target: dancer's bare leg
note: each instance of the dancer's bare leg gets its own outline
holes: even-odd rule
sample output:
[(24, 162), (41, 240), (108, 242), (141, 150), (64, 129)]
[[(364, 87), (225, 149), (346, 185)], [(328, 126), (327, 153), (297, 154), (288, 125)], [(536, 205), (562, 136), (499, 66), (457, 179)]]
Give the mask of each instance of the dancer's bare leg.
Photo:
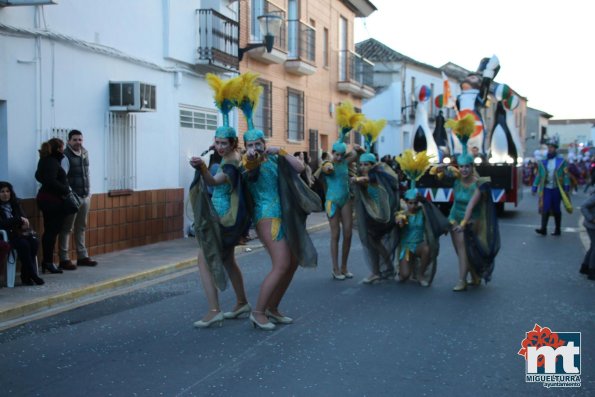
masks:
[[(290, 262), (290, 266), (287, 273), (283, 276), (279, 284), (277, 289), (275, 289), (268, 304), (268, 308), (271, 313), (278, 316), (283, 317), (278, 308), (282, 299), (290, 284), (296, 271), (298, 266), (296, 258), (289, 252), (291, 258)], [(289, 245), (288, 247), (288, 252), (289, 250)]]
[(290, 267), (290, 259), (289, 248), (285, 239), (278, 241), (273, 240), (271, 233), (271, 219), (263, 219), (257, 224), (256, 229), (259, 237), (270, 255), (272, 264), (272, 268), (263, 281), (260, 290), (258, 299), (255, 307), (252, 313), (257, 322), (262, 324), (268, 323), (268, 319), (264, 313), (276, 289), (278, 289), (283, 278), (289, 271)]
[(236, 311), (248, 303), (245, 291), (243, 280), (243, 276), (238, 266), (236, 261), (235, 256), (232, 251), (227, 257), (224, 265), (229, 277), (236, 296), (236, 304), (232, 311)]
[(199, 273), (201, 281), (209, 307), (209, 311), (206, 315), (202, 317), (202, 321), (209, 321), (220, 312), (217, 289), (216, 289), (213, 277), (206, 262), (203, 251), (199, 247), (197, 261), (198, 263)]
[(350, 199), (341, 209), (341, 221), (343, 233), (342, 249), (341, 266), (341, 270), (342, 274), (348, 273), (347, 264), (351, 246), (352, 232), (353, 221), (352, 208), (352, 202)]
[(459, 272), (459, 280), (465, 280), (469, 268), (465, 245), (464, 242), (464, 233), (461, 231), (457, 232), (455, 231), (451, 231), (452, 240), (458, 256)]
[(329, 218), (330, 232), (330, 249), (332, 265), (332, 270), (334, 274), (338, 275), (340, 274), (338, 262), (338, 245), (340, 236), (340, 232), (341, 228), (340, 225), (340, 219), (341, 217), (339, 211), (336, 211), (333, 217)]

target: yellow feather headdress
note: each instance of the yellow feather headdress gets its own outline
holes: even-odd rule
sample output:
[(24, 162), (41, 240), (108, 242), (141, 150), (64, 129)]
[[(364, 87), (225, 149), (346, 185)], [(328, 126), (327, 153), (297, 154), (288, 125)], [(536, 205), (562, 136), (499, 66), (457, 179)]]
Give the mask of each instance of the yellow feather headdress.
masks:
[(430, 160), (434, 155), (428, 155), (426, 151), (422, 151), (417, 153), (410, 149), (406, 149), (400, 156), (394, 158), (400, 165), (401, 169), (410, 180), (411, 182), (411, 189), (415, 189), (415, 182), (420, 179), (431, 165)]
[(375, 120), (365, 119), (362, 123), (360, 132), (365, 138), (365, 140), (367, 151), (370, 151), (372, 145), (378, 138), (381, 132), (388, 122), (384, 119)]
[(449, 119), (445, 124), (446, 128), (451, 128), (465, 149), (468, 141), (472, 135), (475, 129), (475, 119), (472, 114), (467, 114), (462, 118), (457, 120), (455, 119)]
[(257, 106), (261, 95), (263, 91), (263, 87), (256, 81), (259, 76), (257, 73), (246, 72), (237, 77), (239, 84), (237, 99), (237, 105), (242, 111), (246, 119), (248, 126), (248, 130), (254, 129), (252, 117), (253, 117), (253, 113)]
[(357, 113), (354, 108), (352, 103), (349, 101), (344, 101), (336, 108), (336, 118), (337, 124), (341, 129), (339, 138), (338, 142), (343, 142), (348, 133), (353, 129), (357, 129), (360, 125), (364, 118), (364, 115), (361, 113)]

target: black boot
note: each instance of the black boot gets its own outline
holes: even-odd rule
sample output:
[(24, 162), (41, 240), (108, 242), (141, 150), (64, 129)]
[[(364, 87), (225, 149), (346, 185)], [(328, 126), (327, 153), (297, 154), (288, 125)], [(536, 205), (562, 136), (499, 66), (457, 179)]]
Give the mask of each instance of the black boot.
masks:
[(535, 229), (536, 234), (537, 233), (545, 236), (547, 233), (547, 225), (549, 217), (549, 212), (547, 213), (542, 213), (541, 224), (541, 228), (539, 229)]
[(555, 225), (555, 230), (552, 234), (552, 235), (557, 236), (561, 235), (561, 212), (557, 213), (554, 213)]
[(590, 280), (595, 280), (595, 269), (589, 269), (589, 273), (587, 277)]
[(588, 264), (583, 263), (580, 268), (579, 273), (587, 275), (589, 274), (589, 268)]

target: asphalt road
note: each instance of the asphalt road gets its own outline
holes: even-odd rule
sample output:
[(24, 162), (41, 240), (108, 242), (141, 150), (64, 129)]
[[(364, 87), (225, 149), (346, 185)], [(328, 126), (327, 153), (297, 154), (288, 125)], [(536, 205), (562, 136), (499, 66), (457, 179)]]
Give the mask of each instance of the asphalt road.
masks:
[[(559, 237), (539, 237), (533, 231), (538, 218), (533, 207), (534, 199), (527, 196), (519, 209), (507, 212), (501, 220), (502, 245), (492, 283), (459, 294), (450, 290), (457, 280), (456, 260), (449, 236), (444, 237), (437, 275), (431, 288), (388, 282), (370, 286), (358, 282), (368, 274), (357, 233), (354, 237), (350, 264), (356, 278), (346, 281), (332, 281), (327, 230), (312, 234), (320, 257), (318, 270), (299, 269), (281, 308), (296, 321), (271, 332), (255, 331), (247, 320), (227, 320), (220, 329), (194, 329), (191, 324), (207, 310), (197, 272), (187, 273), (169, 281), (17, 327), (0, 334), (0, 394), (7, 396), (395, 396), (460, 396), (595, 395), (595, 284), (577, 273), (584, 251), (577, 232), (578, 213), (563, 218), (564, 234)], [(517, 353), (526, 334), (536, 323), (553, 331), (582, 332), (581, 357), (581, 389), (547, 389), (538, 383), (525, 383), (525, 361)], [(266, 253), (261, 250), (239, 257), (251, 303), (255, 302), (260, 282), (270, 267)], [(224, 310), (233, 307), (233, 293), (229, 290), (220, 295)]]

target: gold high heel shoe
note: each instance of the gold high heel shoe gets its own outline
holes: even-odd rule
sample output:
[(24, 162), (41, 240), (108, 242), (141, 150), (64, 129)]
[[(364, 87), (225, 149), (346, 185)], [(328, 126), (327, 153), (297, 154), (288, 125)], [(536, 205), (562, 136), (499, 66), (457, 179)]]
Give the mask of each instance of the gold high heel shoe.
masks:
[(453, 289), (453, 291), (458, 292), (465, 291), (467, 287), (467, 284), (465, 280), (459, 280), (459, 281), (455, 286)]
[(269, 309), (265, 309), (265, 314), (269, 319), (273, 320), (273, 322), (281, 324), (291, 324), (293, 323), (293, 319), (289, 317), (284, 316), (280, 316), (273, 314)]
[(263, 324), (259, 323), (254, 317), (252, 313), (258, 313), (265, 314), (262, 312), (253, 311), (250, 315), (249, 318), (252, 323), (254, 328), (257, 328), (261, 330), (267, 331), (271, 331), (275, 329), (277, 327), (272, 322), (268, 322)]
[(250, 304), (246, 303), (246, 304), (242, 306), (238, 309), (234, 311), (228, 312), (223, 313), (223, 317), (226, 319), (234, 319), (238, 318), (242, 315), (245, 314), (250, 313), (251, 309), (251, 308)]
[(362, 283), (367, 284), (373, 284), (380, 281), (380, 279), (381, 279), (379, 275), (374, 274), (362, 280)]
[(218, 314), (214, 316), (211, 320), (206, 321), (200, 320), (193, 323), (194, 327), (199, 328), (207, 328), (211, 326), (212, 325), (216, 325), (220, 327), (221, 327), (223, 323), (224, 317), (223, 313), (218, 310), (211, 310), (211, 312), (218, 312)]

